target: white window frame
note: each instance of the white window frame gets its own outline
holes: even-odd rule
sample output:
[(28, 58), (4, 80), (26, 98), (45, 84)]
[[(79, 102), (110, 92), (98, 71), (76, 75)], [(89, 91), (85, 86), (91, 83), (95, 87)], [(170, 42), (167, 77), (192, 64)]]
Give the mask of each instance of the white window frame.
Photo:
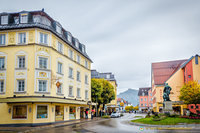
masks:
[[(48, 119), (49, 117), (49, 105), (45, 104), (37, 104), (36, 107), (36, 120), (42, 120), (40, 119), (44, 120), (42, 119)], [(38, 106), (47, 106), (47, 118), (37, 118), (37, 110)]]
[[(16, 105), (12, 105), (12, 115), (11, 113), (12, 117), (12, 120), (27, 120), (28, 118), (28, 109), (28, 105), (24, 105), (22, 104), (20, 105)], [(26, 116), (27, 116), (26, 118), (21, 119), (17, 118), (13, 118), (13, 112), (14, 106), (19, 106), (23, 105), (24, 106), (26, 106), (27, 110)]]
[[(18, 68), (26, 68), (26, 56), (25, 55), (19, 55), (19, 56), (17, 56), (17, 59), (18, 59)], [(24, 57), (24, 62), (22, 61), (22, 65), (21, 66), (24, 66), (24, 67), (20, 67), (20, 58)], [(23, 64), (24, 63), (24, 64)]]
[(26, 32), (21, 32), (23, 33), (18, 33), (18, 44), (26, 44), (27, 40), (27, 37)]
[[(5, 86), (4, 80), (0, 80), (0, 89), (0, 93), (4, 93), (5, 92), (5, 88), (4, 90)], [(3, 88), (2, 87), (1, 85), (2, 85), (3, 82)], [(3, 89), (3, 91), (1, 90)]]
[[(27, 13), (25, 14), (20, 14), (20, 23), (28, 23), (28, 14)], [(25, 19), (25, 17), (26, 17), (26, 18)]]
[[(89, 99), (88, 94), (89, 92), (88, 90), (85, 90), (85, 99)], [(87, 92), (87, 93), (86, 93)], [(86, 95), (87, 94), (87, 95)]]
[(78, 49), (79, 45), (79, 41), (77, 39), (75, 42), (75, 45)]
[[(38, 68), (43, 69), (48, 69), (48, 57), (38, 56)], [(46, 59), (46, 68), (41, 68), (40, 65), (40, 59), (43, 59), (41, 60)], [(44, 65), (44, 62), (41, 64)]]
[(48, 34), (40, 32), (40, 43), (43, 44), (48, 45)]
[[(1, 59), (5, 59), (4, 60), (3, 62), (4, 66), (2, 69), (1, 65), (0, 66), (0, 70), (6, 69), (6, 65), (5, 67), (6, 63), (6, 58), (2, 56), (1, 58), (0, 56), (0, 59)], [(0, 64), (2, 63), (1, 60), (0, 60)]]
[[(74, 93), (73, 95), (73, 86), (69, 86), (69, 97), (73, 97)], [(70, 88), (71, 90), (71, 95), (70, 92)]]
[(1, 18), (1, 25), (7, 25), (8, 23), (8, 15), (2, 15)]
[(77, 61), (80, 65), (81, 59), (81, 58), (77, 53)]
[(88, 75), (85, 75), (85, 84), (88, 84)]
[[(57, 87), (57, 95), (58, 94), (64, 94), (62, 93), (63, 91), (62, 92), (63, 88), (63, 84), (61, 82), (59, 87)], [(58, 92), (59, 88), (60, 90), (60, 92)]]
[[(25, 85), (26, 83), (25, 83), (25, 79), (17, 79), (17, 92), (25, 92), (26, 88), (25, 87), (27, 86)], [(23, 81), (24, 82), (24, 88), (23, 88), (24, 90), (23, 91), (22, 90), (21, 91), (19, 90), (19, 82)], [(21, 88), (22, 89), (22, 88)]]
[(89, 61), (85, 60), (85, 67), (88, 68), (88, 62)]
[[(77, 88), (77, 96), (79, 98), (81, 97), (81, 89), (80, 88)], [(78, 93), (78, 92), (80, 92)], [(79, 91), (78, 91), (79, 90)]]
[[(77, 81), (81, 81), (81, 72), (80, 71), (77, 71)], [(79, 76), (78, 76), (78, 73), (79, 73)], [(78, 78), (79, 77), (79, 78)]]
[(5, 46), (6, 42), (6, 34), (0, 34), (0, 46)]
[[(48, 92), (48, 80), (39, 80), (38, 81), (38, 92)], [(43, 91), (44, 89), (44, 87), (42, 87), (42, 91), (39, 90), (40, 88), (39, 89), (40, 85), (40, 81), (42, 82), (46, 82), (46, 91)]]
[(62, 74), (63, 72), (63, 64), (60, 62), (58, 62), (57, 65), (57, 73)]
[(73, 60), (73, 52), (70, 48), (69, 51), (69, 58)]
[[(69, 67), (69, 73), (68, 77), (73, 79), (73, 68), (71, 67)], [(72, 70), (72, 71), (71, 72), (71, 70)]]
[(63, 44), (59, 42), (58, 43), (57, 48), (58, 46), (58, 52), (63, 53)]
[(62, 27), (57, 24), (56, 25), (56, 31), (60, 34), (62, 34)]
[(68, 32), (67, 37), (68, 40), (71, 44), (72, 40), (72, 36), (71, 35), (70, 36)]

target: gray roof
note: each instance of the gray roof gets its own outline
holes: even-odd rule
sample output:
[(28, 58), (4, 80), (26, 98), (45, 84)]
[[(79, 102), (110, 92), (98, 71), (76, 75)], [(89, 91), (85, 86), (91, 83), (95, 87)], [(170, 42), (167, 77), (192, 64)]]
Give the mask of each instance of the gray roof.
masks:
[[(68, 44), (78, 52), (84, 56), (85, 57), (92, 62), (92, 61), (89, 56), (88, 56), (86, 52), (81, 51), (81, 49), (76, 47), (74, 44), (68, 41), (66, 35), (64, 33), (62, 34), (57, 33), (56, 29), (55, 28), (54, 26), (53, 28), (53, 23), (59, 23), (54, 20), (46, 13), (42, 10), (43, 11), (29, 11), (31, 12), (25, 11), (14, 13), (0, 13), (0, 15), (4, 15), (6, 14), (10, 16), (9, 20), (14, 18), (11, 17), (13, 17), (20, 14), (21, 13), (26, 12), (32, 14), (41, 14), (47, 18), (51, 21), (51, 26), (46, 25), (41, 23), (34, 23), (32, 19), (30, 19), (29, 18), (28, 23), (22, 23), (24, 24), (18, 23), (20, 24), (14, 24), (16, 23), (12, 22), (13, 20), (6, 25), (0, 25), (0, 29), (1, 31), (4, 30), (20, 29), (31, 28), (40, 28), (46, 30), (47, 30), (53, 33), (58, 37)], [(67, 31), (63, 28), (61, 29), (65, 32), (68, 32), (71, 36), (71, 33)], [(84, 45), (80, 43), (79, 45), (83, 46)], [(72, 36), (73, 39), (77, 39), (75, 38)], [(32, 17), (31, 14), (30, 16)]]
[(98, 72), (95, 70), (91, 70), (91, 78), (95, 78), (100, 79), (100, 78), (112, 81), (116, 81), (115, 77), (113, 76), (115, 75), (110, 72), (106, 73), (102, 73)]
[[(146, 87), (142, 88), (139, 88), (138, 95), (138, 96), (148, 96), (148, 91), (152, 88), (150, 87)], [(145, 95), (143, 95), (143, 94), (144, 94)]]

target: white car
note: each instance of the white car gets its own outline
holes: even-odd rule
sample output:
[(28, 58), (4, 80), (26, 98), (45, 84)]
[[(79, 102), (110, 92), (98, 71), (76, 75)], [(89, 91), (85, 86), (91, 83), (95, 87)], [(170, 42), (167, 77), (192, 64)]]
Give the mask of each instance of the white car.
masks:
[(120, 117), (120, 114), (116, 112), (112, 112), (111, 114), (111, 118), (115, 118)]

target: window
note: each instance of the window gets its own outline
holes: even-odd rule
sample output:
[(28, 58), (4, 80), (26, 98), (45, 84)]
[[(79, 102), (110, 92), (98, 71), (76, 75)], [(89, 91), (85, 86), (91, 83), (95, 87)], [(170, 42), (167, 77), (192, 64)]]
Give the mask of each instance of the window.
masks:
[(85, 84), (88, 84), (88, 75), (85, 75)]
[(62, 74), (62, 63), (58, 62), (58, 73)]
[(40, 43), (44, 44), (48, 44), (48, 34), (45, 34), (40, 32)]
[(79, 47), (79, 43), (77, 39), (75, 42), (75, 46), (78, 48)]
[(0, 80), (0, 93), (4, 92), (4, 80)]
[(69, 50), (69, 56), (72, 60), (73, 58), (73, 51), (71, 50)]
[(85, 99), (88, 99), (88, 90), (85, 90)]
[(58, 43), (58, 51), (61, 53), (63, 53), (63, 44), (59, 42)]
[(80, 81), (80, 73), (81, 72), (77, 71), (77, 81)]
[(146, 101), (146, 98), (143, 100)]
[(72, 37), (68, 34), (67, 33), (67, 38), (70, 43), (72, 42)]
[(77, 97), (80, 97), (80, 88), (77, 88)]
[(88, 61), (85, 60), (85, 67), (88, 68)]
[(25, 68), (25, 56), (18, 56), (18, 68)]
[(140, 105), (143, 106), (143, 104)]
[(147, 104), (144, 105), (147, 106)]
[(17, 89), (18, 92), (23, 92), (25, 89), (25, 81), (23, 80), (17, 80), (18, 91)]
[(46, 92), (47, 90), (47, 81), (45, 80), (39, 80), (39, 92)]
[(20, 23), (28, 23), (28, 14), (21, 14), (20, 21)]
[(153, 106), (152, 102), (151, 105), (152, 106)]
[(73, 69), (71, 68), (69, 68), (69, 78), (73, 78)]
[(77, 61), (80, 65), (80, 57), (81, 56), (77, 55)]
[(46, 105), (37, 105), (37, 119), (48, 118), (48, 106)]
[(143, 98), (141, 98), (141, 101), (143, 101)]
[(13, 106), (12, 117), (14, 119), (26, 119), (27, 117), (27, 105), (15, 105)]
[(60, 34), (62, 34), (62, 30), (61, 25), (60, 27), (57, 23), (56, 27), (56, 31)]
[(0, 57), (0, 69), (4, 69), (5, 67), (5, 58), (4, 57)]
[(75, 119), (76, 119), (76, 107), (71, 107), (70, 105), (69, 110), (70, 108), (69, 113), (69, 118), (70, 120)]
[(150, 96), (152, 96), (152, 93), (150, 93)]
[(73, 87), (71, 86), (69, 86), (69, 96), (73, 96)]
[(60, 85), (57, 89), (57, 93), (60, 94), (62, 94), (62, 84), (60, 84)]
[(26, 33), (19, 33), (18, 43), (21, 44), (25, 44), (26, 42)]
[(191, 78), (191, 75), (188, 75), (188, 78)]
[(9, 24), (8, 23), (8, 16), (7, 15), (5, 16), (1, 16), (1, 25)]
[(144, 96), (144, 92), (142, 92), (142, 96)]
[(0, 45), (5, 45), (6, 38), (5, 34), (0, 34)]
[(46, 69), (47, 69), (47, 58), (41, 57), (39, 57), (39, 68)]

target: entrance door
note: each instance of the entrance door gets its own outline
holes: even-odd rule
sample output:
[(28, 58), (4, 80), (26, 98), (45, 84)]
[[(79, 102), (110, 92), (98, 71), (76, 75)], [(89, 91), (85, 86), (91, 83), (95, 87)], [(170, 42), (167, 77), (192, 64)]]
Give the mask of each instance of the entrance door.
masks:
[(80, 107), (80, 117), (81, 119), (84, 118), (84, 107)]
[(64, 106), (60, 105), (56, 105), (55, 108), (55, 121), (64, 121)]

